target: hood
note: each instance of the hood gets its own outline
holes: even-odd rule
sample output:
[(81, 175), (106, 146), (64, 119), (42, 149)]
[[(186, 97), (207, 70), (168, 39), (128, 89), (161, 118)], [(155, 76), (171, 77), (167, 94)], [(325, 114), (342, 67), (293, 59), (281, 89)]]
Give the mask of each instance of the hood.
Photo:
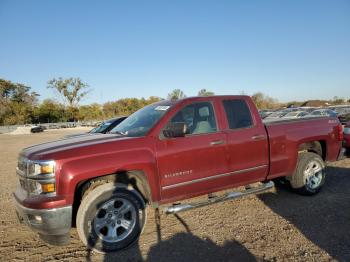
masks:
[(132, 139), (132, 137), (127, 137), (118, 135), (110, 134), (90, 134), (87, 136), (78, 136), (45, 143), (34, 145), (26, 148), (19, 154), (23, 157), (33, 160), (47, 159), (48, 156), (51, 159), (53, 159), (54, 155), (68, 150), (71, 151), (75, 151), (81, 149), (85, 147), (90, 147), (95, 145), (99, 145), (104, 143), (108, 143), (117, 141), (122, 140)]
[(73, 134), (70, 134), (63, 137), (63, 139), (71, 138), (76, 137), (89, 136), (95, 134), (100, 134), (98, 133), (77, 133)]

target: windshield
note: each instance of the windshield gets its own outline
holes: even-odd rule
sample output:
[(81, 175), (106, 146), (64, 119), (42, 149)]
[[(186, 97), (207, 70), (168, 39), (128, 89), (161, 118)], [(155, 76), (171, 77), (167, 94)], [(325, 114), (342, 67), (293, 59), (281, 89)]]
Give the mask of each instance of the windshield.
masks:
[(160, 119), (171, 106), (172, 105), (170, 101), (163, 101), (158, 103), (147, 106), (137, 111), (131, 115), (125, 120), (120, 124), (111, 130), (110, 133), (114, 133), (127, 136), (133, 137), (137, 137), (144, 136)]

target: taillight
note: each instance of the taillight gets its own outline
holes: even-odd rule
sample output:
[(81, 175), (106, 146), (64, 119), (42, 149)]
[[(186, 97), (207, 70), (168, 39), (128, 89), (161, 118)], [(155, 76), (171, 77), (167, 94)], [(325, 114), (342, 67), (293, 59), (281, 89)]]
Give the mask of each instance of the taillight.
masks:
[(343, 132), (343, 128), (341, 124), (340, 123), (337, 127), (338, 139), (338, 141), (343, 141), (344, 137)]

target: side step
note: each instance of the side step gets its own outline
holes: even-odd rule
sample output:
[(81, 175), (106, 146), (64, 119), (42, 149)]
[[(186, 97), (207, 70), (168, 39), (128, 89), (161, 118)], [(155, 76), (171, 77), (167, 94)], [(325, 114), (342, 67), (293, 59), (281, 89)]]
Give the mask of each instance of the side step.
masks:
[(234, 191), (226, 194), (222, 196), (214, 197), (210, 198), (206, 201), (194, 203), (182, 204), (175, 205), (168, 207), (167, 206), (164, 210), (166, 214), (172, 214), (181, 212), (196, 208), (197, 208), (212, 204), (228, 200), (236, 199), (247, 195), (259, 193), (270, 189), (274, 187), (274, 183), (271, 181), (267, 182), (269, 183), (264, 183), (264, 184), (258, 187), (246, 189), (246, 190), (240, 192)]

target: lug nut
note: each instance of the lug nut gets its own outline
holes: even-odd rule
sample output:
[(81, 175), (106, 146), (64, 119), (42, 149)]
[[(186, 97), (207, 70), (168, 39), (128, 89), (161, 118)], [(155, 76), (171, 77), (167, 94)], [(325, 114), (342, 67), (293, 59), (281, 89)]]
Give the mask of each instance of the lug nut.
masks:
[(112, 216), (112, 214), (108, 214), (108, 217), (111, 218)]
[(121, 224), (121, 221), (119, 220), (118, 219), (117, 224)]
[(114, 214), (118, 214), (118, 211), (114, 211)]

